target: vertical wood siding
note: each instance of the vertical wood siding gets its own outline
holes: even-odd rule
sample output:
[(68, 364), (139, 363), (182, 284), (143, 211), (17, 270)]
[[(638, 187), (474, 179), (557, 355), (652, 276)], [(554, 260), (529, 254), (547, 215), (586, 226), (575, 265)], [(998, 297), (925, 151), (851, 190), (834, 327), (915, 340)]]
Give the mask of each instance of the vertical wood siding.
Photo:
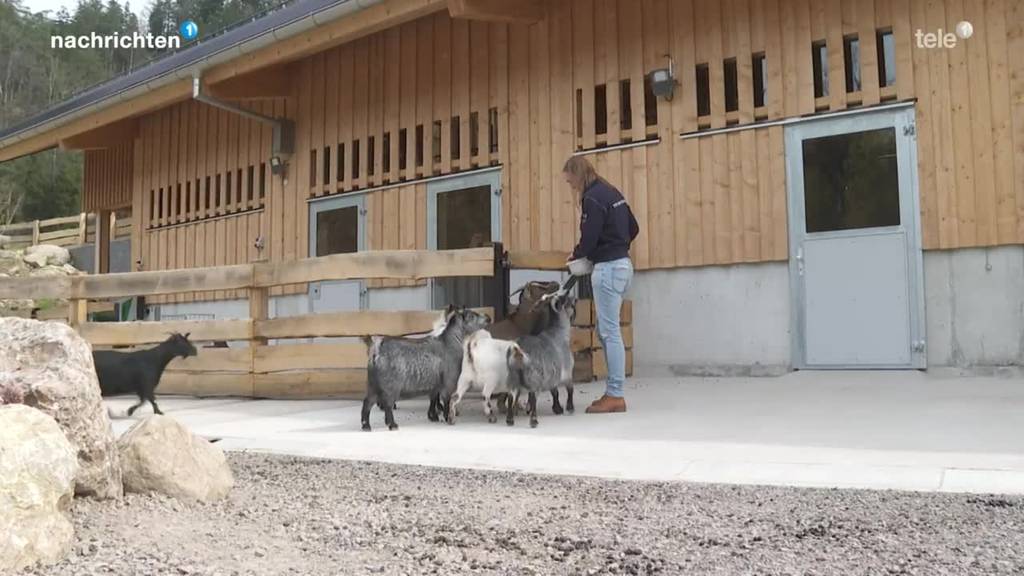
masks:
[[(425, 178), (502, 164), (503, 241), (516, 250), (569, 250), (576, 239), (578, 207), (560, 176), (561, 164), (574, 152), (588, 153), (601, 174), (623, 191), (641, 222), (642, 232), (632, 251), (639, 269), (782, 260), (788, 258), (783, 127), (774, 126), (680, 140), (678, 134), (916, 98), (918, 160), (923, 238), (926, 250), (1024, 242), (1024, 59), (1011, 55), (1024, 53), (1024, 3), (1003, 0), (551, 0), (547, 19), (533, 25), (466, 22), (437, 13), (312, 56), (297, 64), (295, 97), (256, 104), (264, 113), (285, 114), (297, 122), (297, 149), (286, 181), (268, 174), (269, 129), (200, 104), (184, 103), (144, 117), (134, 151), (128, 148), (86, 154), (86, 207), (97, 205), (116, 189), (126, 200), (133, 191), (107, 186), (113, 177), (132, 184), (145, 269), (234, 263), (257, 257), (251, 241), (262, 231), (268, 244), (263, 256), (275, 261), (307, 255), (307, 202), (310, 198), (368, 190), (370, 248), (425, 247)], [(916, 47), (915, 31), (951, 30), (962, 18), (974, 23), (975, 36), (950, 49)], [(671, 53), (680, 84), (672, 101), (652, 98), (644, 82), (649, 70), (666, 66)], [(846, 91), (843, 44), (853, 34), (861, 40), (860, 90)], [(877, 76), (886, 56), (876, 49), (876, 33), (892, 30), (895, 41), (895, 85), (881, 86)], [(815, 98), (812, 44), (827, 46), (827, 93)], [(763, 54), (767, 64), (764, 105), (754, 105), (753, 54)], [(695, 77), (698, 66), (708, 67), (708, 111), (699, 115)], [(726, 59), (736, 61), (737, 109), (726, 101)], [(626, 143), (648, 144), (626, 149), (601, 150)]]

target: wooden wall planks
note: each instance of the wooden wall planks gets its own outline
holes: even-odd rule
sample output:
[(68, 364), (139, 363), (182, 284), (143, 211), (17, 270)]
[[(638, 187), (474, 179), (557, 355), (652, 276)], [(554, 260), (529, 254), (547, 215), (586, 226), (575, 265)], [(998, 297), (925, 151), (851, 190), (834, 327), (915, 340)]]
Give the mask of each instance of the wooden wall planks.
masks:
[[(782, 260), (788, 258), (783, 127), (773, 127), (680, 140), (679, 133), (877, 103), (888, 99), (917, 100), (917, 141), (923, 242), (926, 250), (1024, 243), (1024, 60), (1010, 56), (1024, 50), (1024, 10), (1019, 2), (995, 0), (551, 0), (548, 18), (534, 25), (467, 22), (436, 13), (310, 57), (297, 64), (295, 98), (265, 101), (263, 112), (292, 117), (297, 123), (297, 148), (287, 181), (270, 175), (266, 160), (270, 132), (264, 127), (200, 104), (184, 103), (142, 117), (135, 146), (86, 152), (84, 185), (87, 210), (134, 200), (136, 251), (147, 269), (236, 263), (257, 257), (278, 261), (307, 255), (307, 200), (316, 196), (364, 191), (391, 184), (399, 187), (368, 192), (370, 248), (425, 247), (425, 178), (501, 163), (503, 240), (511, 250), (571, 250), (577, 234), (578, 205), (561, 179), (560, 166), (575, 151), (589, 154), (604, 176), (626, 194), (643, 228), (632, 252), (639, 269)], [(976, 35), (951, 49), (917, 48), (915, 30), (952, 29), (960, 18), (974, 22)], [(649, 98), (644, 74), (665, 64), (664, 53), (673, 54), (680, 83), (672, 102)], [(886, 55), (876, 49), (876, 33), (891, 30), (895, 37), (896, 86), (879, 88), (877, 72)], [(843, 41), (855, 33), (860, 38), (862, 90), (846, 93)], [(828, 97), (814, 99), (811, 42), (827, 43)], [(763, 52), (767, 63), (765, 105), (754, 108), (751, 57)], [(708, 115), (698, 116), (695, 77), (699, 65), (708, 65)], [(738, 107), (727, 111), (725, 59), (737, 63)], [(250, 244), (260, 231), (266, 236), (266, 251), (257, 255)], [(601, 151), (602, 147), (643, 141), (644, 147)]]

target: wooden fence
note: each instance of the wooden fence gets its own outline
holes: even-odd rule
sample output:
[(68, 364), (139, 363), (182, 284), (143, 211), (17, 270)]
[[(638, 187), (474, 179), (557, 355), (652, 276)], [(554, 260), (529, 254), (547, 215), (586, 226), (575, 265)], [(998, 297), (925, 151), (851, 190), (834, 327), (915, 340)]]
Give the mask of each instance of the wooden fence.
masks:
[[(288, 343), (292, 340), (326, 337), (355, 337), (369, 334), (396, 335), (429, 331), (438, 313), (429, 311), (361, 311), (269, 318), (269, 290), (273, 287), (323, 281), (377, 278), (407, 280), (448, 277), (491, 277), (500, 272), (502, 248), (498, 247), (445, 251), (376, 251), (274, 263), (260, 262), (224, 267), (34, 279), (3, 279), (0, 283), (0, 298), (63, 298), (69, 301), (68, 323), (96, 347), (149, 345), (161, 342), (172, 332), (190, 333), (192, 342), (245, 341), (248, 346), (227, 348), (198, 348), (198, 356), (170, 363), (161, 383), (161, 392), (200, 395), (224, 395), (279, 398), (349, 397), (361, 395), (365, 388), (366, 347), (361, 341), (318, 343)], [(248, 293), (249, 319), (237, 320), (99, 323), (86, 321), (90, 301), (216, 290), (243, 290)], [(494, 297), (507, 298), (507, 287), (497, 282)]]
[[(83, 212), (79, 215), (12, 224), (0, 227), (0, 234), (11, 237), (8, 248), (21, 248), (41, 244), (51, 244), (66, 247), (85, 244), (95, 241), (95, 230), (96, 214)], [(117, 219), (115, 215), (111, 214), (110, 230), (112, 239), (131, 236), (131, 218)]]

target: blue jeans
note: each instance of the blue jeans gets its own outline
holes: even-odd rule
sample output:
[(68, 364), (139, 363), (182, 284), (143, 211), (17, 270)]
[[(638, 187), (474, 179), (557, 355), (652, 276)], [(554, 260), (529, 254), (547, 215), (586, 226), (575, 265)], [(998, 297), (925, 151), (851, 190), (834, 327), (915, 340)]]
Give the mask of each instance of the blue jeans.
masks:
[(630, 285), (633, 275), (633, 267), (630, 258), (622, 258), (614, 261), (596, 263), (591, 276), (593, 295), (598, 324), (597, 323), (598, 336), (604, 349), (608, 372), (606, 390), (606, 395), (620, 398), (624, 396), (623, 387), (625, 381), (626, 355), (620, 327), (620, 315), (623, 298)]

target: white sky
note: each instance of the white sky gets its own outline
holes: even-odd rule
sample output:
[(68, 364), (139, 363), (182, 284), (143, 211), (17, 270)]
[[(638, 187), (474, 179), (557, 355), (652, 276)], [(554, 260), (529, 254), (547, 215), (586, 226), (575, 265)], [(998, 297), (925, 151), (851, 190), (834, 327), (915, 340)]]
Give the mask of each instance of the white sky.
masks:
[[(22, 0), (21, 4), (34, 13), (46, 10), (50, 11), (52, 15), (55, 15), (64, 6), (71, 14), (77, 4), (77, 0)], [(149, 0), (131, 0), (131, 7), (133, 12), (142, 18), (142, 13)]]

